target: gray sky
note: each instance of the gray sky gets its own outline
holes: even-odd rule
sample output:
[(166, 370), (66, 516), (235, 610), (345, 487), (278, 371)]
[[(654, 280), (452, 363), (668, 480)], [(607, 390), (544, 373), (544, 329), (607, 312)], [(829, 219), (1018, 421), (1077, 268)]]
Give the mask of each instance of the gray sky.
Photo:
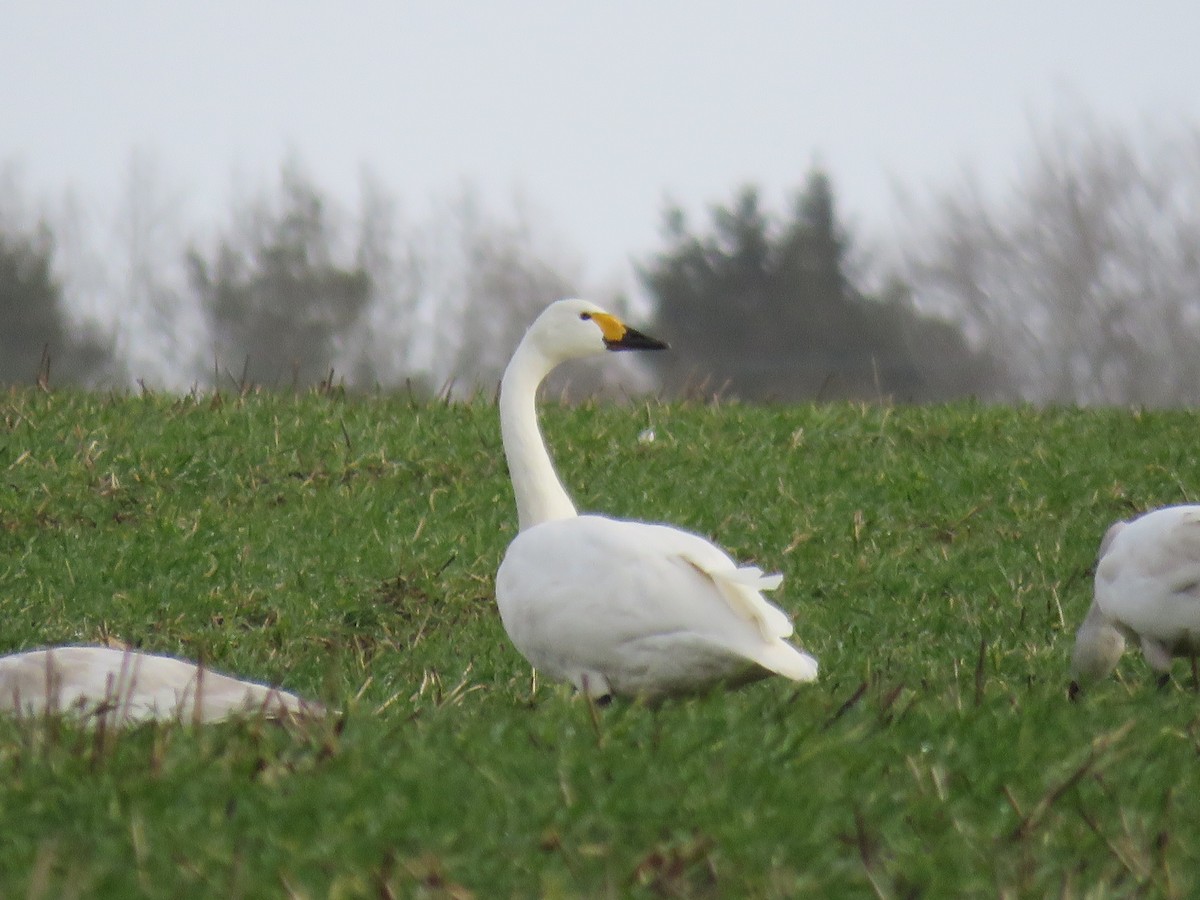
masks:
[(135, 149), (150, 153), (197, 220), (214, 221), (230, 208), (235, 183), (257, 188), (273, 185), (283, 159), (294, 152), (317, 183), (352, 204), (363, 165), (412, 208), (469, 180), (504, 208), (518, 191), (585, 260), (589, 279), (627, 273), (627, 260), (655, 250), (664, 197), (699, 212), (746, 182), (759, 183), (776, 203), (799, 184), (814, 160), (831, 171), (844, 215), (865, 234), (889, 226), (894, 181), (915, 192), (948, 184), (966, 166), (994, 186), (1011, 177), (1033, 120), (1078, 101), (1107, 121), (1200, 121), (1200, 4), (1193, 2), (1111, 2), (1099, 0), (1007, 0), (1001, 3), (901, 0), (817, 4), (771, 0), (727, 2), (309, 2), (298, 0), (61, 2), (9, 0), (0, 16), (0, 162), (17, 163), (21, 181), (34, 192), (57, 193), (70, 186), (97, 205), (111, 202)]

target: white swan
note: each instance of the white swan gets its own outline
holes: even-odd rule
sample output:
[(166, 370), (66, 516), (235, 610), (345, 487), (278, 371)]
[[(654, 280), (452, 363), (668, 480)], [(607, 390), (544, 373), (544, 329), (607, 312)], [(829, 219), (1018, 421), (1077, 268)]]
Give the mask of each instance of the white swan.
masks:
[(496, 577), (496, 596), (503, 625), (515, 646), (535, 668), (551, 678), (569, 682), (591, 698), (607, 698), (614, 694), (654, 697), (694, 692), (721, 682), (738, 683), (775, 673), (801, 682), (817, 678), (817, 660), (784, 641), (794, 631), (788, 617), (760, 594), (781, 584), (782, 575), (765, 575), (757, 567), (737, 565), (728, 555), (703, 537), (669, 526), (578, 514), (555, 472), (538, 427), (534, 396), (543, 378), (562, 361), (618, 350), (661, 349), (667, 345), (633, 330), (592, 303), (572, 298), (551, 304), (531, 325), (510, 361), (501, 382), (500, 411), (502, 437), (517, 504), (519, 533), (509, 546)]
[(1200, 505), (1180, 505), (1154, 510), (1129, 521), (1120, 521), (1110, 526), (1101, 543), (1095, 573), (1094, 598), (1086, 618), (1077, 632), (1072, 658), (1072, 697), (1081, 686), (1108, 676), (1116, 666), (1128, 640), (1137, 641), (1150, 668), (1166, 678), (1174, 657), (1189, 657), (1196, 674), (1196, 657), (1200, 650)]
[(98, 646), (65, 646), (17, 653), (0, 658), (0, 712), (34, 715), (50, 712), (74, 715), (86, 720), (121, 725), (150, 720), (178, 720), (186, 722), (212, 722), (240, 715), (278, 718), (319, 712), (320, 708), (286, 692), (257, 683), (239, 680), (173, 657)]

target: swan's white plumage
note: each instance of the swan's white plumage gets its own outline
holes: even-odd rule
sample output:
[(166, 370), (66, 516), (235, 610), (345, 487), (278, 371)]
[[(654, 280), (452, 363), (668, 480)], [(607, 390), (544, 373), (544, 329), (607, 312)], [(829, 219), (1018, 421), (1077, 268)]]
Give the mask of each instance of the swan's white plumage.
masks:
[(509, 547), (497, 575), (496, 594), (502, 621), (513, 643), (537, 670), (593, 696), (616, 694), (655, 697), (696, 691), (722, 681), (734, 683), (773, 673), (804, 682), (817, 676), (817, 661), (785, 641), (794, 629), (786, 614), (761, 595), (779, 586), (783, 576), (765, 574), (755, 566), (739, 566), (723, 551), (701, 536), (669, 526), (577, 514), (550, 461), (536, 421), (535, 392), (545, 375), (563, 360), (603, 353), (606, 349), (652, 349), (663, 345), (630, 329), (594, 305), (578, 299), (553, 303), (530, 327), (507, 368), (500, 393), (502, 434), (517, 503), (521, 531)]
[(1158, 673), (1167, 673), (1173, 657), (1200, 655), (1200, 505), (1181, 505), (1154, 510), (1130, 521), (1118, 522), (1111, 526), (1101, 544), (1094, 582), (1094, 598), (1087, 617), (1078, 631), (1072, 661), (1073, 673), (1077, 679), (1090, 681), (1107, 676), (1115, 668), (1128, 640), (1138, 643), (1148, 664)]
[(262, 684), (239, 680), (177, 658), (98, 646), (66, 646), (18, 653), (0, 658), (0, 711), (30, 715), (48, 712), (76, 715), (87, 720), (101, 720), (114, 725), (150, 720), (179, 720), (189, 722), (211, 722), (241, 715), (263, 715), (274, 718), (319, 710), (294, 695)]

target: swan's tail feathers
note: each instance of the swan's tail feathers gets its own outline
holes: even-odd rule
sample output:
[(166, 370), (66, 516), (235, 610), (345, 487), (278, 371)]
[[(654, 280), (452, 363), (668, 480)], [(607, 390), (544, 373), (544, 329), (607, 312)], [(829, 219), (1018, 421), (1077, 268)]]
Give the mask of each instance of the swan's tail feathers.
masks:
[(721, 572), (729, 580), (758, 591), (769, 591), (777, 589), (783, 582), (782, 573), (765, 574), (758, 566), (741, 566), (730, 572)]
[(269, 719), (293, 719), (316, 718), (321, 716), (326, 712), (321, 705), (278, 688), (254, 685), (258, 689), (247, 692), (241, 704), (243, 710), (257, 714)]
[(745, 566), (738, 568), (704, 572), (716, 585), (730, 607), (743, 617), (754, 624), (765, 641), (769, 642), (790, 636), (793, 631), (792, 622), (784, 612), (765, 599), (760, 592), (777, 588), (784, 578), (781, 574), (764, 575), (757, 566)]
[(798, 682), (814, 682), (818, 676), (818, 661), (812, 656), (781, 640), (765, 646), (756, 656), (755, 662), (775, 673)]

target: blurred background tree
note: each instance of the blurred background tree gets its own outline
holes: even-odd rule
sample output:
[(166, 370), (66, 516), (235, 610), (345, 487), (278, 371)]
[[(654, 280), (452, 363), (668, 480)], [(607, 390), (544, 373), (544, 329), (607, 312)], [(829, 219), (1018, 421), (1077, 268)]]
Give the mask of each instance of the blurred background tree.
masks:
[(40, 224), (30, 231), (24, 231), (0, 221), (0, 384), (66, 383), (86, 385), (104, 372), (112, 360), (112, 347), (85, 328), (73, 327), (64, 305), (62, 288), (54, 273), (54, 241), (48, 226)]
[(338, 351), (338, 340), (348, 334), (369, 303), (372, 287), (369, 274), (352, 260), (345, 262), (337, 258), (339, 236), (330, 220), (324, 195), (291, 163), (283, 169), (277, 198), (264, 198), (236, 212), (230, 229), (220, 237), (211, 256), (193, 248), (188, 255), (192, 283), (212, 336), (215, 356), (221, 371), (235, 382), (285, 388), (312, 385), (328, 377)]
[(1193, 127), (1131, 132), (1105, 127), (1078, 108), (1034, 129), (1031, 144), (1010, 189), (991, 197), (969, 179), (944, 191), (929, 204), (909, 203), (902, 272), (920, 308), (958, 321), (975, 346), (1005, 360), (1009, 386), (1003, 396), (1041, 403), (1192, 405), (1200, 394), (1200, 344), (1195, 337), (1200, 321), (1200, 133)]
[(667, 393), (727, 393), (743, 399), (788, 401), (842, 397), (923, 401), (984, 392), (996, 368), (987, 358), (972, 352), (953, 325), (915, 313), (903, 284), (895, 281), (882, 297), (869, 297), (855, 287), (848, 272), (849, 236), (837, 218), (831, 182), (824, 173), (814, 170), (785, 218), (764, 211), (757, 189), (743, 188), (729, 206), (712, 209), (710, 233), (695, 234), (677, 206), (666, 210), (664, 236), (667, 246), (639, 271), (655, 302), (657, 331), (673, 344), (674, 352), (654, 359)]
[[(185, 389), (212, 375), (212, 356), (208, 342), (197, 338), (203, 331), (200, 309), (190, 293), (187, 257), (181, 250), (188, 240), (184, 232), (182, 191), (170, 184), (156, 158), (147, 151), (133, 151), (121, 181), (117, 203), (107, 228), (108, 238), (100, 252), (102, 272), (95, 273), (105, 295), (121, 308), (121, 326), (115, 333), (116, 350), (124, 370), (135, 379), (149, 378), (151, 384), (160, 381), (175, 389)], [(171, 361), (171, 371), (154, 377), (163, 360)]]

